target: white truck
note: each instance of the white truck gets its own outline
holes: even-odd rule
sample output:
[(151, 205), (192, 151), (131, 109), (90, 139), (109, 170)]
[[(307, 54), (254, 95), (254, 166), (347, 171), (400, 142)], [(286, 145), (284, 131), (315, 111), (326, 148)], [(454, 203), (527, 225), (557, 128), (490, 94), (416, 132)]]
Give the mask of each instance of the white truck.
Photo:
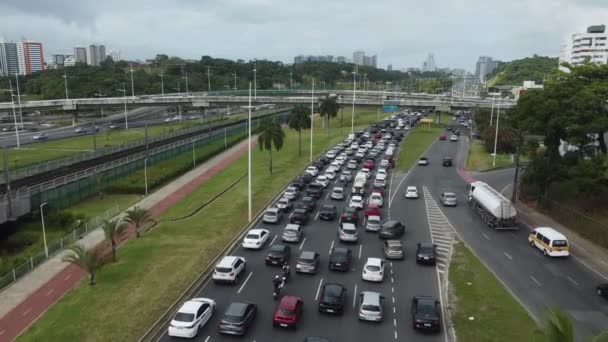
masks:
[(512, 203), (500, 193), (484, 182), (478, 181), (468, 184), (468, 195), (469, 203), (474, 210), (478, 213), (487, 225), (495, 229), (499, 229), (503, 230), (510, 229), (518, 229), (516, 222), (516, 210)]

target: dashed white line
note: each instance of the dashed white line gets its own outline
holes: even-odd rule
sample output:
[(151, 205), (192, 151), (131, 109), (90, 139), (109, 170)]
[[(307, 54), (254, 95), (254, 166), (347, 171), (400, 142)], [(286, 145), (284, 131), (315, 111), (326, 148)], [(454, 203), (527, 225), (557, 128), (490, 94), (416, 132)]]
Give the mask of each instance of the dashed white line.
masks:
[(323, 278), (321, 278), (319, 282), (318, 288), (315, 296), (315, 301), (319, 299), (318, 298), (320, 291), (323, 281)]
[(355, 284), (355, 287), (353, 295), (353, 308), (357, 307), (356, 306), (357, 290), (357, 284)]
[(328, 255), (329, 254), (331, 254), (331, 252), (334, 246), (335, 241), (332, 241), (331, 244), (329, 251)]
[(394, 279), (391, 275), (391, 283), (394, 283)]
[(272, 246), (278, 236), (278, 234), (276, 234), (269, 245), (270, 246)]
[(362, 253), (362, 245), (360, 245), (359, 249), (358, 258), (361, 259)]
[(316, 221), (318, 218), (320, 211), (321, 210), (317, 211), (317, 212), (314, 219)]
[(512, 256), (508, 254), (508, 253), (503, 251), (504, 254), (508, 259), (513, 260)]
[(393, 305), (395, 302), (395, 298), (396, 297), (392, 296), (392, 301)]
[(325, 201), (326, 200), (329, 198), (330, 194), (329, 191), (325, 197)]
[(393, 306), (393, 313), (396, 314), (396, 307)]
[(575, 280), (568, 276), (567, 277), (567, 278), (570, 282), (576, 286), (580, 285), (575, 281)]
[(393, 321), (395, 328), (397, 325), (396, 318), (394, 318)]
[(207, 336), (205, 340), (204, 341), (204, 342), (208, 342), (210, 340), (210, 336)]
[(391, 291), (394, 295), (394, 287), (391, 287)]
[(394, 339), (397, 340), (398, 339), (398, 335), (396, 329), (394, 332)]
[(529, 277), (540, 287), (542, 286), (540, 282), (532, 276)]
[(21, 314), (23, 315), (21, 316), (26, 316), (32, 309), (31, 307), (29, 308)]
[(484, 233), (482, 233), (482, 236), (489, 241), (490, 240), (492, 239), (487, 235)]
[(305, 243), (307, 238), (305, 237), (299, 247), (300, 250), (302, 250), (303, 246)]
[(242, 285), (237, 292), (237, 294), (240, 294), (243, 289), (247, 283), (248, 281), (251, 277), (253, 273), (253, 270), (252, 273), (251, 271), (245, 280)]

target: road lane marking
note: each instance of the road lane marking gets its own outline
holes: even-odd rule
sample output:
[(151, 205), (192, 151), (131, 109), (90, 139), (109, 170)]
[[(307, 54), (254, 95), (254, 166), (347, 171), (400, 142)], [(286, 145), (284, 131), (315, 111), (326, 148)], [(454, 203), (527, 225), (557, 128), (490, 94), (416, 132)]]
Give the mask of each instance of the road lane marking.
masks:
[(323, 282), (323, 278), (321, 278), (319, 282), (318, 288), (315, 296), (315, 301), (318, 300), (318, 295), (319, 297), (321, 287)]
[(393, 306), (393, 313), (396, 314), (396, 307)]
[(300, 250), (302, 250), (303, 246), (305, 243), (307, 238), (305, 237), (299, 247)]
[(394, 288), (392, 285), (391, 290), (391, 291), (394, 295)]
[(26, 316), (32, 309), (31, 307), (29, 308), (24, 312), (23, 311), (22, 316)]
[(581, 321), (580, 317), (579, 317), (573, 312), (569, 312), (571, 316), (577, 320), (577, 321)]
[(6, 331), (7, 330), (4, 330), (0, 331), (0, 336), (4, 334)]
[(237, 294), (240, 294), (243, 289), (247, 283), (248, 281), (251, 277), (253, 273), (253, 272), (254, 271), (250, 272), (248, 276), (245, 280), (242, 285), (237, 292)]
[(64, 279), (64, 281), (67, 281), (70, 277), (71, 279), (72, 274), (68, 274)]
[(575, 280), (568, 276), (567, 275), (567, 279), (576, 286), (580, 285), (575, 281)]
[(394, 339), (397, 340), (398, 339), (398, 335), (396, 329), (394, 332)]
[(316, 221), (317, 220), (320, 213), (320, 210), (318, 211), (317, 212), (314, 219)]
[(278, 234), (275, 234), (275, 235), (270, 244), (269, 243), (269, 247), (273, 245), (275, 241), (278, 236)]
[(511, 260), (513, 260), (512, 256), (508, 254), (508, 253), (503, 251), (504, 255)]
[(395, 302), (395, 298), (396, 297), (392, 296), (392, 301), (393, 305)]
[[(391, 204), (391, 198), (392, 188), (393, 178), (394, 172), (391, 173), (389, 188), (388, 197), (389, 207), (390, 209)], [(390, 210), (389, 211), (389, 220), (390, 218)]]
[(482, 236), (489, 241), (492, 239), (484, 233), (482, 233)]
[(330, 255), (334, 246), (335, 241), (332, 240), (331, 246), (330, 247), (328, 255), (329, 253)]
[(395, 329), (397, 325), (396, 318), (394, 318), (393, 321), (395, 327)]
[(540, 282), (532, 276), (529, 277), (540, 287), (542, 286)]
[(45, 295), (45, 296), (49, 296), (53, 291), (54, 293), (54, 288), (51, 288)]
[(325, 199), (326, 201), (329, 197), (330, 194), (329, 191), (325, 197)]
[[(601, 277), (606, 280), (608, 280), (608, 276), (605, 275), (594, 268), (586, 263), (576, 256), (575, 255), (571, 255), (574, 259), (575, 260), (583, 265)], [(607, 263), (602, 260), (601, 261), (606, 264)]]
[(207, 336), (205, 340), (204, 341), (204, 342), (208, 342), (210, 340), (210, 336)]
[(357, 284), (355, 284), (355, 287), (353, 295), (353, 308), (357, 307), (356, 306), (357, 290)]
[(391, 275), (391, 283), (394, 283), (394, 279)]
[(362, 251), (362, 245), (360, 244), (358, 256), (358, 259), (361, 259)]

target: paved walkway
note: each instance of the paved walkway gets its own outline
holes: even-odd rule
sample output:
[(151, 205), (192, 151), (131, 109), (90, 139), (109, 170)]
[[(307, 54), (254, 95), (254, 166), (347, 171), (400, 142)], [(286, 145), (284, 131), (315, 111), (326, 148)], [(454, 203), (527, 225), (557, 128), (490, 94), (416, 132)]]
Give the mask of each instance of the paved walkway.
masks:
[[(11, 341), (27, 328), (51, 306), (67, 293), (86, 274), (76, 266), (62, 262), (65, 251), (51, 258), (47, 261), (0, 293), (0, 341)], [(236, 160), (247, 152), (247, 139), (240, 143), (221, 153), (143, 199), (135, 205), (149, 210), (152, 217), (156, 217)], [(99, 227), (81, 239), (79, 243), (88, 249), (104, 247), (104, 233)], [(119, 238), (120, 243), (135, 235), (133, 229), (129, 229)], [(257, 139), (252, 138), (253, 145)]]

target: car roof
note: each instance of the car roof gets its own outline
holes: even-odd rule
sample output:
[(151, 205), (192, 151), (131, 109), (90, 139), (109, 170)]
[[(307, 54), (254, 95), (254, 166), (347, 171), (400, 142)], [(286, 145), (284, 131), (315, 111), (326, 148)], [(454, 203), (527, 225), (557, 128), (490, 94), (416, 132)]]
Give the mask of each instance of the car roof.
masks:
[(407, 186), (407, 189), (405, 190), (417, 190), (416, 186)]
[(455, 196), (457, 195), (453, 192), (445, 192), (442, 194), (447, 195), (451, 195)]
[(344, 247), (335, 247), (333, 251), (333, 253), (345, 254), (349, 252), (349, 249)]
[(353, 195), (355, 196), (352, 196), (351, 200), (357, 199), (358, 200), (362, 200), (362, 196), (358, 195)]
[(242, 316), (244, 313), (246, 309), (250, 304), (251, 303), (241, 302), (232, 302), (228, 307), (225, 313), (226, 315), (233, 316)]
[(336, 206), (332, 204), (324, 204), (322, 207), (322, 209), (336, 209)]
[(362, 295), (361, 304), (372, 305), (380, 306), (381, 296), (381, 294), (377, 292), (371, 291), (362, 291), (361, 294)]
[(279, 305), (277, 306), (282, 309), (291, 310), (295, 309), (297, 302), (303, 300), (299, 297), (295, 296), (286, 295), (281, 298)]
[(302, 258), (309, 259), (314, 257), (317, 253), (313, 251), (302, 251), (300, 254), (300, 258)]
[(241, 258), (240, 257), (234, 256), (225, 256), (218, 264), (219, 267), (231, 267), (237, 259)]
[(284, 229), (299, 229), (301, 225), (295, 224), (290, 223), (286, 225)]
[(550, 227), (539, 227), (534, 230), (540, 233), (544, 236), (552, 240), (568, 240), (565, 236), (554, 229)]
[(296, 208), (294, 211), (294, 213), (302, 214), (306, 214), (307, 213), (306, 209), (300, 208)]
[(343, 285), (342, 284), (334, 283), (327, 283), (323, 286), (326, 291), (328, 290), (333, 292), (337, 291), (341, 291), (345, 289)]
[(190, 300), (189, 300), (184, 303), (183, 304), (178, 311), (178, 312), (183, 313), (196, 314), (197, 311), (204, 303), (200, 301)]
[(381, 266), (381, 265), (383, 261), (381, 258), (369, 257), (366, 262), (367, 265)]
[(264, 232), (268, 233), (269, 231), (265, 229), (261, 229), (257, 228), (259, 229), (250, 229), (248, 233), (259, 234), (263, 232)]
[(421, 242), (420, 244), (419, 242), (419, 247), (422, 248), (434, 248), (434, 244), (429, 242)]
[(401, 240), (385, 240), (386, 243), (390, 246), (401, 246), (403, 245)]
[(435, 304), (435, 298), (434, 298), (430, 296), (415, 296), (414, 299), (416, 299), (419, 303), (428, 304)]
[(270, 247), (271, 252), (272, 251), (282, 251), (288, 246), (281, 244), (275, 244)]
[(278, 212), (280, 210), (276, 207), (268, 207), (266, 211), (274, 212)]
[(334, 187), (333, 190), (336, 191), (334, 190), (339, 190), (343, 191), (345, 189), (342, 187)]
[(356, 228), (355, 224), (348, 222), (343, 222), (342, 224), (342, 228), (345, 229), (351, 229), (356, 230)]

